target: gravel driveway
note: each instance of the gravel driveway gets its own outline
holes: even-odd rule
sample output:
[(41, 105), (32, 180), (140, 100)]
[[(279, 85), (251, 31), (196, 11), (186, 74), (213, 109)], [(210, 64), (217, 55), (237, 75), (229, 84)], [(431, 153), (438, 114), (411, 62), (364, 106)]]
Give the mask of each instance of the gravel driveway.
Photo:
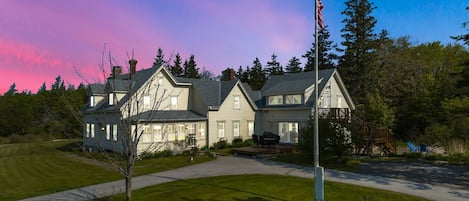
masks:
[(448, 186), (447, 187), (469, 190), (469, 165), (452, 165), (441, 163), (423, 162), (417, 161), (395, 160), (384, 160), (378, 161), (374, 160), (372, 161), (366, 161), (361, 163), (358, 173), (405, 180), (428, 184)]

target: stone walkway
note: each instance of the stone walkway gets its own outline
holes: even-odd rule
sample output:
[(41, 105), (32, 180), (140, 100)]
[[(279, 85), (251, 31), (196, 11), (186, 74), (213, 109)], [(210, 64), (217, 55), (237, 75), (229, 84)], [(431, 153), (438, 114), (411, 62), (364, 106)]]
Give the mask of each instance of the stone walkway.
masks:
[[(219, 157), (215, 160), (205, 163), (137, 177), (133, 178), (133, 189), (139, 189), (144, 187), (178, 180), (196, 178), (226, 175), (249, 174), (266, 174), (287, 175), (308, 178), (314, 178), (313, 172), (313, 168), (294, 165), (284, 163), (274, 162), (267, 160), (227, 156), (229, 157)], [(426, 198), (431, 200), (446, 201), (465, 201), (469, 200), (469, 191), (464, 189), (454, 189), (447, 187), (388, 178), (331, 170), (326, 170), (325, 175), (326, 180), (387, 190)], [(27, 199), (25, 199), (31, 201), (54, 200), (89, 200), (95, 198), (114, 194), (124, 192), (125, 188), (123, 180), (110, 182), (56, 193)]]

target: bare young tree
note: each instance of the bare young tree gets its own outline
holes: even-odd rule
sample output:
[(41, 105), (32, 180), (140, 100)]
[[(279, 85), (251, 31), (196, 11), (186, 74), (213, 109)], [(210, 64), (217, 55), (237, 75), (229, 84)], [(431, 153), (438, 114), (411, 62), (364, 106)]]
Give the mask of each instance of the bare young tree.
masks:
[(125, 179), (126, 200), (131, 200), (132, 196), (132, 179), (134, 172), (134, 167), (136, 162), (139, 158), (139, 154), (146, 153), (153, 153), (165, 149), (187, 149), (185, 136), (179, 137), (175, 137), (177, 143), (168, 143), (168, 137), (166, 132), (154, 133), (148, 137), (146, 135), (146, 129), (151, 128), (152, 122), (160, 120), (159, 111), (165, 110), (171, 107), (170, 96), (177, 96), (182, 92), (174, 89), (170, 90), (161, 87), (163, 81), (161, 76), (157, 76), (156, 72), (164, 71), (164, 66), (157, 66), (139, 71), (136, 70), (137, 61), (132, 56), (126, 66), (128, 70), (128, 74), (122, 74), (122, 67), (115, 65), (115, 61), (109, 52), (109, 65), (112, 70), (112, 74), (107, 74), (104, 65), (104, 58), (100, 65), (103, 76), (108, 79), (105, 84), (89, 84), (89, 90), (91, 91), (90, 104), (79, 112), (75, 111), (71, 111), (75, 117), (80, 119), (84, 126), (84, 139), (83, 150), (91, 150), (99, 152), (101, 157), (112, 167), (118, 171)]

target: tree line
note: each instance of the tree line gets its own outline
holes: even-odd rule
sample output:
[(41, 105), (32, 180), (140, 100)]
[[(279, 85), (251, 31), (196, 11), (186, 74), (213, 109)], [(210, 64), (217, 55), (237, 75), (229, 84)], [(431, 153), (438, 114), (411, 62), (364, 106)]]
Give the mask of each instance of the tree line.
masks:
[(81, 122), (75, 117), (70, 114), (71, 109), (78, 111), (83, 107), (87, 100), (86, 87), (81, 83), (77, 88), (73, 85), (65, 85), (65, 81), (59, 76), (57, 76), (54, 83), (48, 88), (44, 82), (35, 94), (30, 91), (26, 91), (18, 92), (14, 83), (10, 86), (8, 91), (3, 94), (0, 98), (0, 137), (6, 137), (15, 134), (43, 134), (52, 135), (52, 137), (63, 137), (80, 136), (77, 132), (82, 130)]
[[(449, 143), (449, 139), (457, 139), (469, 143), (469, 50), (462, 45), (469, 45), (469, 34), (451, 37), (464, 43), (442, 44), (438, 41), (420, 44), (412, 43), (409, 35), (391, 39), (387, 30), (375, 30), (375, 26), (378, 21), (371, 15), (377, 7), (369, 0), (349, 0), (345, 2), (346, 8), (342, 13), (344, 26), (341, 30), (343, 40), (339, 45), (330, 39), (328, 26), (318, 31), (318, 69), (337, 68), (357, 107), (354, 115), (364, 120), (374, 127), (387, 127), (392, 129), (399, 139), (417, 139), (431, 143)], [(0, 135), (4, 136), (13, 133), (25, 133), (37, 130), (51, 132), (58, 126), (77, 125), (71, 121), (63, 125), (55, 123), (54, 119), (67, 119), (67, 114), (62, 114), (60, 106), (56, 100), (70, 96), (77, 108), (86, 103), (86, 89), (82, 84), (77, 88), (64, 86), (59, 75), (49, 90), (43, 85), (37, 94), (16, 91), (14, 85), (0, 99)], [(173, 58), (166, 59), (160, 47), (152, 65), (157, 66), (165, 65), (174, 76), (191, 78), (228, 80), (232, 71), (240, 81), (248, 83), (254, 90), (260, 90), (270, 76), (314, 70), (315, 45), (313, 41), (310, 48), (302, 56), (294, 56), (284, 65), (277, 61), (277, 54), (272, 54), (270, 60), (263, 65), (258, 57), (253, 60), (252, 65), (235, 69), (228, 67), (218, 77), (208, 70), (198, 68), (194, 54), (184, 61), (179, 53)], [(304, 58), (305, 64), (301, 63), (299, 58)], [(468, 22), (461, 22), (465, 26)], [(15, 114), (14, 118), (9, 114)], [(55, 116), (50, 114), (60, 114)]]

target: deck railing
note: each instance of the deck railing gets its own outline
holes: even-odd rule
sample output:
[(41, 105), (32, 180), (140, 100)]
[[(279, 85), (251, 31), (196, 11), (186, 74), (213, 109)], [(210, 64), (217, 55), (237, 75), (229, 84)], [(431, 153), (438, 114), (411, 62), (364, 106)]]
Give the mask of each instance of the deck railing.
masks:
[(342, 120), (346, 120), (350, 121), (351, 119), (351, 114), (350, 109), (346, 108), (318, 108), (318, 113), (320, 118), (327, 119)]

